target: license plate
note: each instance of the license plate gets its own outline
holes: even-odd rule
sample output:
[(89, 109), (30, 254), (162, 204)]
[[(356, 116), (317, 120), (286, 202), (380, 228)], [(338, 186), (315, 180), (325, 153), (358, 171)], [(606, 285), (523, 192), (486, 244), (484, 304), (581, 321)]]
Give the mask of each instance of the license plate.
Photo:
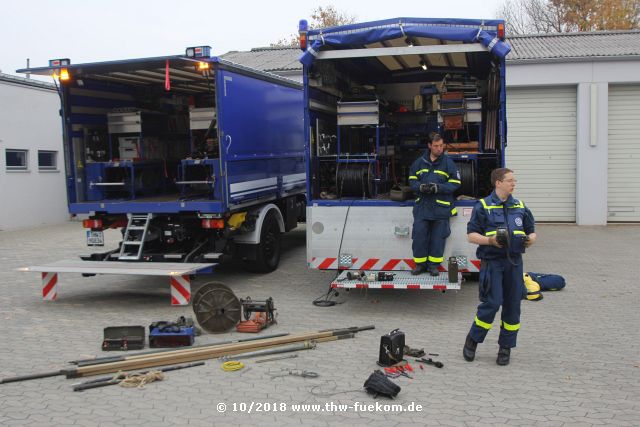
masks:
[(87, 230), (87, 245), (90, 246), (104, 246), (104, 236), (103, 231), (95, 231)]

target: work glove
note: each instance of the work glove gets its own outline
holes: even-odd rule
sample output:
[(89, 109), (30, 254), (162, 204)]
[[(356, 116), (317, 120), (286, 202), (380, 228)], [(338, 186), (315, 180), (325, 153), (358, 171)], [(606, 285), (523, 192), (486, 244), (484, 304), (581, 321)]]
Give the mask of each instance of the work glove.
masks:
[(419, 188), (421, 193), (429, 194), (433, 194), (437, 193), (437, 185), (433, 183), (428, 183), (424, 184), (420, 184), (420, 188)]

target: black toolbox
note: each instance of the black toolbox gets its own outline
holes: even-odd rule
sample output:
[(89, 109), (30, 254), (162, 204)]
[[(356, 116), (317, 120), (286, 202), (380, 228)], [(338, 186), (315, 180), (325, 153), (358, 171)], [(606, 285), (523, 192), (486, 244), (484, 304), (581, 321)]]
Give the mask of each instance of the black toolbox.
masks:
[(383, 366), (390, 366), (403, 361), (405, 342), (405, 334), (398, 329), (396, 329), (381, 337), (380, 344), (378, 365)]
[(146, 333), (144, 326), (115, 326), (104, 328), (104, 338), (102, 344), (102, 351), (117, 351), (136, 350), (143, 349), (145, 345), (145, 337)]

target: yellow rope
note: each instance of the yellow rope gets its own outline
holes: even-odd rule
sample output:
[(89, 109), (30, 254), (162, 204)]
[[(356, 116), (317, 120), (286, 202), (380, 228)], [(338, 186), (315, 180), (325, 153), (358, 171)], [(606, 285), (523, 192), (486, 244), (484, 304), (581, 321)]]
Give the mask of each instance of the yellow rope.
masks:
[(150, 383), (156, 381), (162, 381), (164, 378), (164, 374), (160, 371), (152, 371), (145, 374), (133, 374), (127, 377), (122, 381), (118, 384), (122, 387), (129, 388), (133, 388), (135, 387), (140, 389), (144, 388), (145, 384)]
[(221, 367), (223, 370), (228, 372), (232, 371), (236, 371), (241, 369), (245, 366), (242, 362), (236, 361), (228, 361), (223, 363)]

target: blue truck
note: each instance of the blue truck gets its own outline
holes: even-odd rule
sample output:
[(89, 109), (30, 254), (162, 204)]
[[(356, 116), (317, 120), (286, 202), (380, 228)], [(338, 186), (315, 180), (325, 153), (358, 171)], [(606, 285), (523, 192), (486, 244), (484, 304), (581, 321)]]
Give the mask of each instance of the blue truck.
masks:
[(75, 64), (66, 59), (51, 60), (48, 67), (17, 70), (24, 73), (53, 75), (59, 89), (64, 138), (64, 153), (69, 213), (88, 216), (83, 222), (89, 247), (104, 246), (104, 229), (121, 229), (123, 238), (118, 247), (107, 251), (97, 249), (75, 262), (69, 261), (29, 270), (49, 274), (49, 280), (43, 279), (43, 297), (53, 299), (57, 293), (46, 287), (58, 272), (137, 274), (166, 274), (182, 281), (186, 292), (173, 295), (180, 304), (189, 303), (188, 277), (199, 272), (207, 272), (225, 258), (236, 257), (250, 270), (267, 273), (277, 268), (280, 257), (280, 236), (304, 220), (306, 182), (303, 126), (302, 87), (295, 81), (238, 65), (210, 55), (210, 46), (188, 47), (184, 55)]
[[(307, 261), (310, 269), (343, 270), (330, 285), (335, 288), (434, 289), (439, 290), (460, 289), (461, 272), (479, 272), (474, 246), (466, 241), (466, 228), (474, 203), (491, 192), (490, 171), (505, 164), (506, 135), (505, 57), (511, 49), (504, 41), (504, 22), (499, 20), (396, 18), (328, 28), (309, 30), (305, 20), (299, 24), (304, 91), (304, 121), (307, 152)], [(451, 230), (438, 276), (411, 276), (409, 271), (415, 266), (411, 249), (413, 195), (408, 184), (410, 166), (427, 148), (426, 142), (434, 133), (442, 135), (449, 155), (453, 158), (461, 175), (462, 184), (454, 203), (443, 201), (451, 211)]]

